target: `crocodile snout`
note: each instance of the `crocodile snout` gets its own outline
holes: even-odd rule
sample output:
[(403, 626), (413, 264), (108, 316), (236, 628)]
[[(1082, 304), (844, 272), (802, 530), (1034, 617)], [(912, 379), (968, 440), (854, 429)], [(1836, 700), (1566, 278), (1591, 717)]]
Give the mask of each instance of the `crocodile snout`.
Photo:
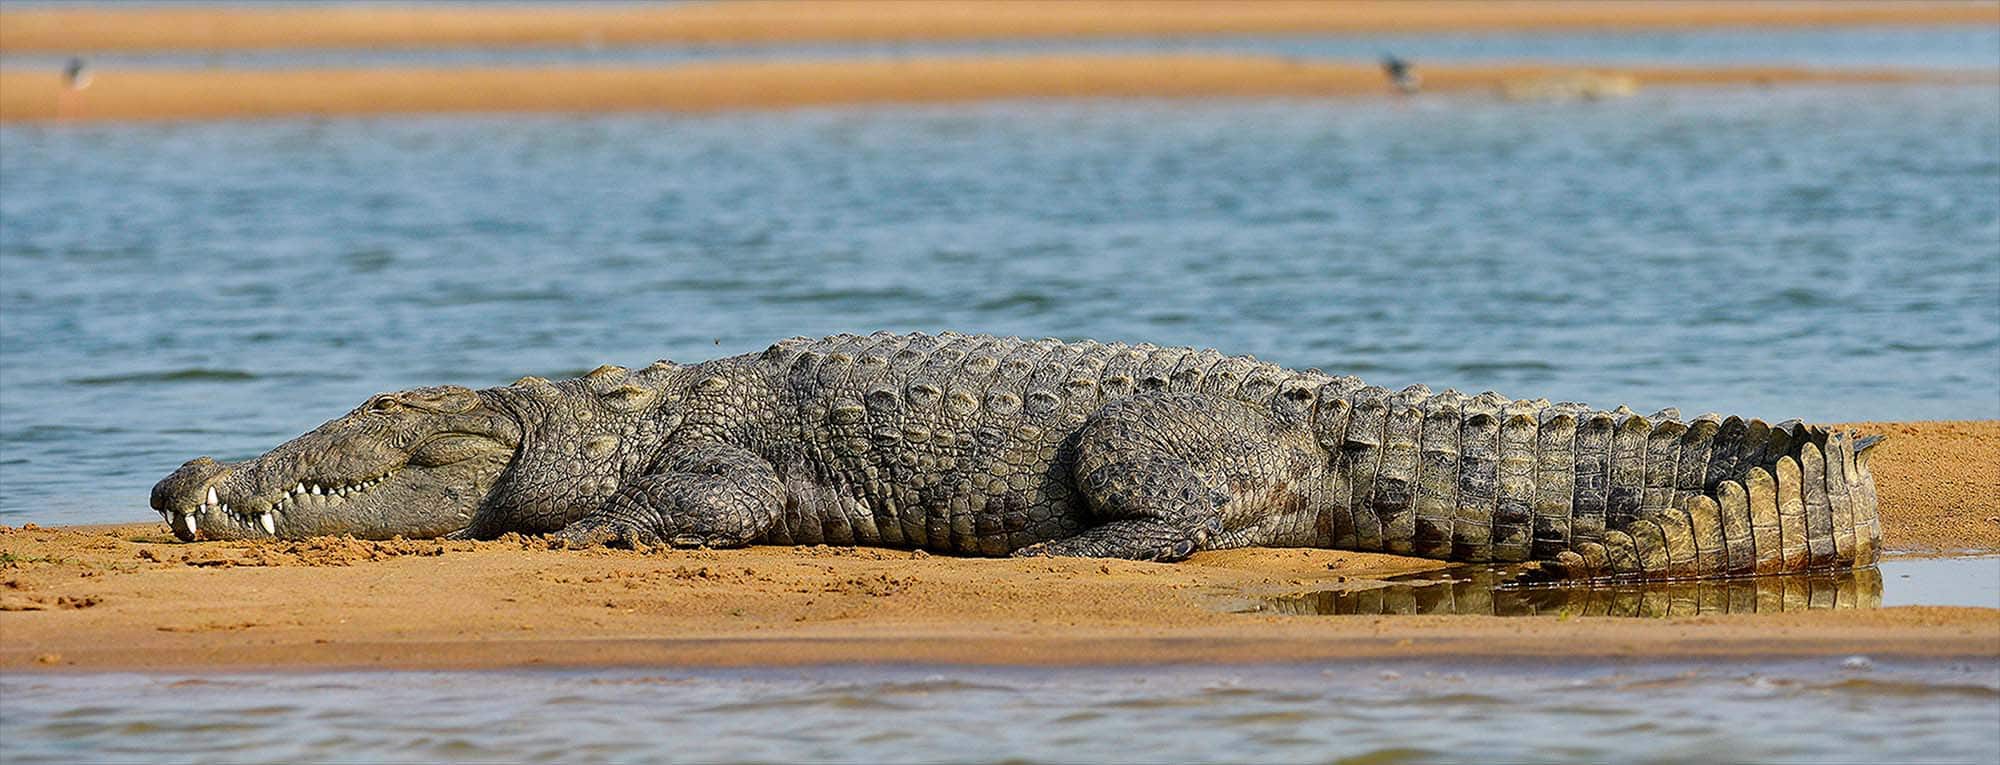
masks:
[(171, 525), (176, 536), (186, 541), (193, 541), (197, 533), (197, 516), (220, 505), (214, 485), (229, 472), (229, 468), (206, 455), (184, 463), (181, 467), (153, 487), (150, 503)]

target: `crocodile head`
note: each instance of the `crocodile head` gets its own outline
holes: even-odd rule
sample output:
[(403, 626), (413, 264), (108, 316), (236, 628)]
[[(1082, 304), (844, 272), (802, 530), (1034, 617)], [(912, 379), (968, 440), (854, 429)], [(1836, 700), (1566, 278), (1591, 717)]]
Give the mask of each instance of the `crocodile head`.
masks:
[(355, 410), (258, 457), (243, 462), (221, 463), (204, 456), (190, 461), (154, 486), (150, 505), (167, 519), (179, 539), (302, 538), (315, 535), (346, 534), (362, 538), (435, 537), (463, 529), (499, 480), (521, 444), (522, 430), (516, 418), (486, 393), (446, 385), (377, 395)]

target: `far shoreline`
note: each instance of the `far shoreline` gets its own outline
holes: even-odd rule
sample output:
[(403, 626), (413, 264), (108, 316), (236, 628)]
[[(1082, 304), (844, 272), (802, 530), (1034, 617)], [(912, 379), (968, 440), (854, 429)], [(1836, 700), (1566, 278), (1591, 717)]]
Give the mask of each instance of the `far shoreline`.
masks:
[(933, 0), (919, 4), (892, 0), (823, 0), (802, 14), (798, 4), (768, 0), (738, 2), (604, 5), (537, 3), (493, 5), (390, 4), (271, 7), (221, 5), (0, 9), (0, 51), (10, 54), (278, 49), (495, 47), (836, 42), (881, 42), (1275, 35), (1392, 34), (1500, 31), (1628, 32), (1667, 29), (1970, 25), (2000, 23), (2000, 5), (1974, 2), (1809, 2), (1521, 0), (1504, 3), (1470, 3), (1447, 0), (1267, 0), (1250, 4), (1207, 0)]
[[(0, 123), (235, 119), (298, 116), (500, 113), (704, 112), (841, 105), (953, 103), (1016, 99), (1296, 97), (1394, 96), (1378, 64), (1261, 56), (1140, 55), (943, 56), (894, 59), (734, 60), (645, 67), (615, 66), (293, 69), (94, 69), (87, 88), (71, 89), (58, 71), (0, 68)], [(1420, 67), (1425, 92), (1564, 99), (1614, 97), (1650, 87), (1951, 84), (2000, 82), (1996, 75), (1943, 72), (1775, 67), (1597, 67), (1518, 64), (1433, 64)]]

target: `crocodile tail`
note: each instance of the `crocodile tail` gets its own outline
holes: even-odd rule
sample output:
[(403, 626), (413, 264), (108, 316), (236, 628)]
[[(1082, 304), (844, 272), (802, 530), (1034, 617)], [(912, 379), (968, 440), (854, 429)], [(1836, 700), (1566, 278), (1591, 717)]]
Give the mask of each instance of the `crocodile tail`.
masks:
[[(1636, 487), (1630, 476), (1612, 475), (1613, 495), (1622, 476), (1626, 492), (1608, 502), (1606, 525), (1598, 539), (1579, 535), (1544, 559), (1543, 570), (1558, 576), (1649, 580), (1741, 576), (1862, 568), (1875, 564), (1881, 551), (1879, 505), (1868, 458), (1885, 439), (1791, 421), (1774, 425), (1706, 414), (1683, 425), (1671, 410), (1655, 416), (1656, 423), (1628, 415), (1613, 431), (1645, 434), (1644, 482)], [(1621, 459), (1615, 446), (1610, 452), (1614, 475)]]
[(1791, 421), (1775, 424), (1710, 414), (1684, 421), (1672, 408), (1644, 417), (1626, 408), (1604, 411), (1573, 403), (1510, 399), (1490, 391), (1476, 396), (1413, 387), (1399, 392), (1365, 385), (1353, 378), (1335, 378), (1321, 388), (1312, 429), (1330, 457), (1328, 500), (1316, 522), (1326, 546), (1470, 562), (1537, 563), (1551, 575), (1645, 580), (1742, 576), (1867, 567), (1880, 556), (1880, 520), (1868, 457), (1882, 439)]

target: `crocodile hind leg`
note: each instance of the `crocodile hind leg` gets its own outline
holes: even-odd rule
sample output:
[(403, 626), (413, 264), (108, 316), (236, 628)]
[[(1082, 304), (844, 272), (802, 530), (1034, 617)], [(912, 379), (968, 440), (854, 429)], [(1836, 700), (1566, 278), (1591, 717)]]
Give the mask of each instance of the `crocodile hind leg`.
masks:
[(765, 460), (737, 446), (709, 445), (680, 452), (665, 460), (659, 470), (624, 485), (603, 507), (573, 522), (557, 533), (557, 538), (575, 545), (589, 546), (612, 543), (628, 546), (663, 544), (682, 546), (731, 547), (745, 545), (776, 522), (784, 506), (786, 491), (772, 466)]
[(1222, 508), (1231, 495), (1186, 462), (1156, 456), (1107, 464), (1078, 479), (1096, 517), (1104, 522), (1075, 535), (1026, 547), (1013, 553), (1018, 556), (1040, 555), (1123, 558), (1141, 560), (1174, 561), (1186, 558), (1221, 532)]
[(1289, 423), (1236, 400), (1199, 394), (1165, 393), (1136, 396), (1109, 403), (1080, 428), (1076, 446), (1075, 483), (1098, 524), (1075, 535), (1024, 547), (1013, 554), (1125, 558), (1161, 561), (1178, 561), (1227, 537), (1258, 542), (1276, 526), (1304, 515), (1302, 494), (1325, 461), (1303, 424)]

